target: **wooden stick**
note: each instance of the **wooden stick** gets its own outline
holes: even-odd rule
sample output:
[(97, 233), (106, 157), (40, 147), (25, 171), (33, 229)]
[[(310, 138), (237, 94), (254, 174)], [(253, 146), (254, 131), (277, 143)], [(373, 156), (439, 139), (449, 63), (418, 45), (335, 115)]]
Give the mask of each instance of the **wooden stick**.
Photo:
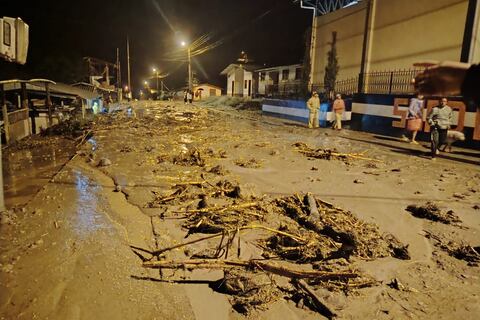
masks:
[[(249, 202), (251, 203), (246, 203), (238, 205), (234, 205), (225, 207), (210, 207), (206, 208), (198, 209), (187, 210), (186, 213), (202, 213), (215, 212), (219, 212), (221, 213), (230, 210), (235, 210), (248, 208), (257, 206), (259, 204), (256, 202)], [(262, 215), (255, 214), (255, 215), (260, 216)], [(177, 212), (180, 213), (184, 213), (182, 212)]]
[[(222, 236), (231, 231), (225, 230), (224, 232), (220, 232), (212, 235), (179, 244), (173, 246), (160, 249), (153, 251), (146, 249), (130, 245), (131, 248), (145, 252), (151, 254), (155, 256), (163, 253), (169, 251), (189, 245), (193, 244), (218, 237)], [(301, 242), (307, 242), (307, 240), (297, 236), (278, 230), (273, 229), (265, 226), (259, 225), (250, 225), (248, 226), (241, 227), (237, 229), (239, 230), (258, 229), (262, 229), (270, 232), (280, 234)]]
[(320, 216), (316, 202), (316, 201), (311, 192), (307, 193), (305, 197), (309, 206), (310, 217), (315, 220), (318, 221), (320, 220)]
[(242, 261), (240, 260), (222, 260), (200, 259), (192, 259), (194, 260), (172, 261), (154, 261), (144, 262), (142, 266), (146, 268), (165, 269), (228, 269), (240, 267), (250, 269), (259, 269), (263, 271), (290, 278), (297, 278), (321, 280), (330, 280), (342, 278), (345, 278), (349, 279), (358, 277), (358, 274), (354, 272), (337, 272), (315, 271), (305, 271), (267, 263), (257, 260)]
[(327, 306), (327, 305), (304, 280), (300, 279), (295, 279), (294, 282), (297, 286), (305, 292), (311, 299), (314, 305), (318, 312), (330, 319), (334, 318), (336, 315), (332, 310), (331, 308)]
[(293, 239), (294, 240), (301, 242), (307, 243), (308, 241), (305, 239), (288, 233), (278, 230), (270, 228), (265, 226), (259, 225), (250, 225), (248, 226), (240, 228), (243, 229), (262, 229), (270, 232), (279, 234)]

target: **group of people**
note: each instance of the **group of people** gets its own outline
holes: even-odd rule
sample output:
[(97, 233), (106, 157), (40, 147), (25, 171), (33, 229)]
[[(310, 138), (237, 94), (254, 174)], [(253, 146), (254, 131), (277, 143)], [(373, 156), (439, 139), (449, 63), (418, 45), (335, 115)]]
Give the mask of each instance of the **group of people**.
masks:
[[(436, 140), (431, 142), (434, 147), (432, 150), (432, 158), (439, 154), (440, 147), (446, 143), (448, 131), (452, 124), (452, 119), (453, 113), (452, 109), (448, 104), (448, 98), (442, 97), (439, 105), (432, 108), (426, 118), (427, 122), (431, 127), (431, 132), (435, 132), (435, 135), (432, 135), (432, 139)], [(412, 98), (409, 105), (407, 123), (407, 131), (411, 132), (411, 141), (404, 135), (401, 140), (409, 141), (413, 144), (419, 144), (416, 140), (417, 134), (423, 127), (423, 118), (424, 96), (419, 93), (416, 98)]]
[(184, 93), (184, 104), (188, 104), (186, 103), (192, 104), (193, 102), (193, 92), (190, 90), (185, 90)]
[[(423, 118), (424, 94), (432, 96), (462, 95), (466, 104), (472, 104), (480, 108), (480, 64), (472, 65), (464, 63), (452, 62), (448, 61), (440, 63), (420, 63), (414, 64), (418, 67), (423, 67), (426, 69), (416, 77), (413, 82), (418, 94), (416, 98), (411, 99), (408, 114), (407, 130), (411, 132), (411, 144), (419, 144), (416, 140), (417, 134), (421, 129), (423, 124)], [(448, 99), (444, 97), (440, 99), (440, 104), (431, 109), (426, 118), (427, 122), (431, 127), (432, 159), (438, 154), (441, 146), (445, 144), (452, 121), (453, 112), (451, 107), (448, 104)], [(307, 107), (309, 110), (309, 119), (308, 128), (315, 128), (319, 127), (318, 118), (320, 105), (320, 101), (318, 93), (314, 91), (311, 98), (307, 102)], [(341, 130), (342, 126), (341, 122), (343, 113), (345, 109), (345, 104), (340, 94), (337, 94), (333, 106), (333, 110), (335, 114), (335, 120), (334, 129)], [(409, 140), (405, 136), (404, 139)]]
[[(309, 119), (308, 128), (319, 128), (319, 118), (320, 100), (318, 92), (314, 91), (311, 97), (307, 102), (307, 107), (309, 110)], [(342, 129), (342, 117), (345, 110), (345, 103), (342, 98), (341, 94), (337, 94), (335, 99), (333, 103), (333, 111), (335, 115), (335, 120), (333, 125), (333, 129), (340, 130)]]

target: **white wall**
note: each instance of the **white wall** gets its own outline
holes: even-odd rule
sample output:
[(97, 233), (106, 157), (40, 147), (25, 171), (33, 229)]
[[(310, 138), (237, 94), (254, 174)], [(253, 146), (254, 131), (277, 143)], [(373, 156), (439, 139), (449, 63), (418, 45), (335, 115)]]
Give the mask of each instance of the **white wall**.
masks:
[[(468, 4), (468, 0), (372, 0), (372, 10), (369, 28), (369, 40), (367, 48), (366, 71), (384, 71), (413, 68), (413, 63), (422, 60), (450, 60), (459, 61), (461, 53)], [(314, 84), (323, 83), (324, 72), (327, 61), (327, 53), (330, 49), (329, 43), (331, 39), (333, 30), (337, 32), (337, 48), (340, 70), (337, 79), (341, 80), (357, 76), (360, 72), (360, 68), (363, 45), (367, 7), (368, 2), (364, 1), (357, 5), (322, 16), (316, 18), (316, 30), (313, 43), (314, 61), (312, 72), (312, 80)], [(473, 51), (480, 55), (480, 48)]]

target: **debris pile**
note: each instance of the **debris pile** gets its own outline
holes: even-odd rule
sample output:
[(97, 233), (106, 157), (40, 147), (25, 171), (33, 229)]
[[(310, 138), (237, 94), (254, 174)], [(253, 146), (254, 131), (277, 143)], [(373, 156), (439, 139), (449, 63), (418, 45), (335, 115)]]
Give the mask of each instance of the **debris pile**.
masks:
[(252, 158), (248, 160), (239, 159), (234, 162), (236, 165), (245, 168), (255, 168), (253, 169), (261, 168), (262, 166), (262, 161), (258, 160), (254, 158)]
[[(348, 258), (353, 255), (366, 259), (372, 259), (390, 256), (397, 257), (403, 259), (409, 259), (407, 248), (401, 245), (399, 241), (392, 235), (384, 235), (380, 234), (378, 227), (372, 224), (364, 222), (355, 217), (352, 213), (336, 207), (329, 203), (316, 199), (312, 196), (307, 194), (303, 199), (297, 195), (276, 200), (279, 209), (279, 213), (287, 216), (294, 220), (301, 226), (327, 239), (330, 244), (325, 250), (332, 253), (326, 258)], [(336, 248), (337, 251), (331, 252), (332, 248)]]
[(320, 159), (327, 160), (339, 160), (347, 163), (352, 160), (364, 160), (377, 162), (381, 162), (380, 160), (371, 158), (365, 157), (365, 153), (341, 153), (334, 149), (324, 149), (320, 148), (314, 149), (310, 147), (306, 144), (302, 142), (298, 142), (293, 144), (297, 151), (301, 153), (310, 158)]
[(408, 211), (414, 216), (418, 218), (428, 219), (429, 220), (446, 224), (456, 224), (461, 223), (460, 218), (451, 210), (445, 212), (440, 209), (437, 205), (431, 202), (427, 202), (426, 204), (420, 206), (416, 205), (410, 205), (405, 209)]
[(197, 166), (201, 167), (205, 166), (205, 161), (202, 157), (199, 150), (195, 148), (185, 153), (181, 153), (173, 158), (173, 163), (178, 165), (187, 166)]

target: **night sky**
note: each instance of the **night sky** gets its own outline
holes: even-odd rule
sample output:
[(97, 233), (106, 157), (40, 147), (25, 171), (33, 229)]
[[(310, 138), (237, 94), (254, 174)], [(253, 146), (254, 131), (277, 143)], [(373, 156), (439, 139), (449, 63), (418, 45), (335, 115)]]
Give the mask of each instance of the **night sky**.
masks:
[[(305, 46), (304, 34), (311, 24), (311, 11), (302, 9), (292, 0), (170, 0), (84, 0), (80, 1), (62, 0), (0, 0), (0, 16), (20, 17), (30, 25), (30, 45), (27, 65), (23, 66), (0, 62), (0, 79), (42, 77), (69, 83), (82, 80), (85, 70), (85, 65), (82, 60), (82, 56), (91, 56), (114, 62), (116, 48), (120, 47), (123, 76), (122, 82), (126, 84), (126, 64), (125, 43), (128, 34), (130, 39), (132, 68), (132, 86), (139, 89), (153, 66), (171, 74), (166, 82), (169, 87), (177, 88), (184, 85), (187, 74), (186, 63), (165, 60), (176, 50), (180, 50), (180, 39), (194, 40), (206, 32), (212, 34), (212, 41), (223, 40), (223, 44), (199, 57), (193, 67), (200, 81), (225, 86), (226, 80), (218, 74), (230, 63), (234, 62), (244, 49), (255, 64), (268, 66), (299, 63), (304, 56)], [(202, 65), (203, 73), (198, 66)]]

